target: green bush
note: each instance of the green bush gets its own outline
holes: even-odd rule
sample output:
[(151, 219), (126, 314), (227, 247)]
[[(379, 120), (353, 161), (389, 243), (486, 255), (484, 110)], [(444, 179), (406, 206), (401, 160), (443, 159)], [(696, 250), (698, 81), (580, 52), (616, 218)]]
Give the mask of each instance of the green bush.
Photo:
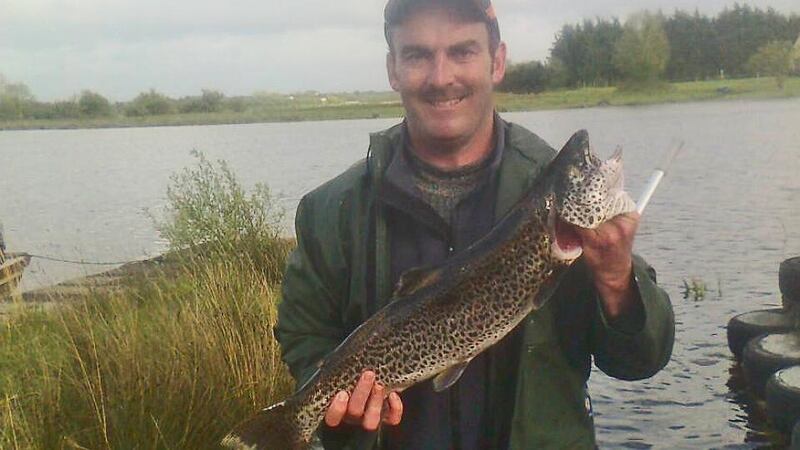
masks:
[(174, 112), (174, 108), (173, 101), (166, 96), (151, 89), (150, 91), (141, 93), (125, 107), (125, 114), (128, 116), (151, 116), (168, 114)]
[(290, 247), (286, 240), (280, 239), (280, 224), (283, 216), (265, 184), (257, 184), (250, 194), (245, 191), (225, 161), (218, 161), (215, 167), (202, 153), (194, 151), (193, 155), (197, 158), (197, 165), (174, 175), (167, 192), (168, 203), (164, 218), (157, 220), (157, 226), (162, 236), (167, 239), (173, 251), (188, 252), (192, 258), (239, 259), (260, 269), (271, 282), (278, 282), (282, 277), (284, 259)]
[(109, 102), (106, 98), (99, 94), (88, 90), (84, 90), (77, 101), (81, 116), (86, 117), (106, 117), (111, 115), (111, 106)]
[(35, 103), (35, 99), (28, 86), (23, 83), (9, 83), (0, 78), (0, 115), (0, 119), (7, 120), (21, 119), (28, 116)]

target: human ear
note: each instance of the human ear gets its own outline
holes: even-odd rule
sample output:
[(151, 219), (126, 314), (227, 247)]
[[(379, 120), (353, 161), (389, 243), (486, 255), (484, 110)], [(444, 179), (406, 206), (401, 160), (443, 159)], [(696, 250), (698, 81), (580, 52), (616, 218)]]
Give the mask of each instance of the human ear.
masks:
[(399, 82), (396, 75), (396, 71), (395, 58), (393, 52), (387, 52), (386, 60), (386, 64), (388, 79), (390, 85), (394, 91), (399, 91)]
[(503, 79), (505, 74), (506, 66), (507, 48), (505, 42), (500, 42), (497, 49), (496, 49), (492, 63), (492, 80), (495, 85), (499, 84)]

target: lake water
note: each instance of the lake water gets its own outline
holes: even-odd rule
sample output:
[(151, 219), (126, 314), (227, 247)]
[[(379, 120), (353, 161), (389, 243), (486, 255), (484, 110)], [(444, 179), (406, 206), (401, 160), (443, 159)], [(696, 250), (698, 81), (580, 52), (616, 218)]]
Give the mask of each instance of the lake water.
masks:
[[(590, 382), (599, 440), (603, 448), (754, 448), (763, 443), (762, 424), (749, 419), (741, 393), (728, 387), (732, 361), (726, 344), (725, 324), (734, 314), (780, 305), (776, 270), (783, 259), (800, 254), (800, 99), (787, 100), (719, 102), (627, 108), (608, 108), (503, 114), (507, 119), (526, 126), (559, 148), (577, 128), (588, 128), (596, 151), (606, 157), (619, 145), (624, 149), (629, 190), (636, 195), (664, 153), (680, 140), (686, 147), (646, 211), (635, 248), (659, 271), (659, 282), (670, 292), (676, 312), (677, 332), (673, 358), (666, 370), (647, 381), (629, 383), (612, 380), (596, 370)], [(210, 159), (225, 159), (246, 187), (260, 181), (269, 184), (287, 210), (286, 233), (290, 234), (293, 212), (301, 195), (365, 156), (369, 133), (393, 125), (394, 119), (304, 123), (61, 131), (0, 131), (0, 215), (9, 249), (58, 258), (99, 262), (126, 261), (154, 256), (164, 249), (150, 217), (163, 207), (171, 174), (194, 163), (191, 150), (203, 151)], [(24, 287), (32, 288), (103, 270), (102, 266), (81, 266), (35, 259), (25, 276)], [(683, 282), (694, 280), (707, 284), (707, 296), (702, 302), (682, 298)]]

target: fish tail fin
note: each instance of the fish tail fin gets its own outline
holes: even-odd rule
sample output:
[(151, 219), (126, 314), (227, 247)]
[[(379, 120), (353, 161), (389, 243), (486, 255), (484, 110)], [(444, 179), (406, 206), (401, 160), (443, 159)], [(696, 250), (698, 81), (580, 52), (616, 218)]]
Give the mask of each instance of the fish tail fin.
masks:
[(235, 427), (221, 442), (223, 448), (234, 450), (304, 450), (310, 448), (310, 445), (298, 431), (292, 417), (291, 410), (284, 401), (268, 408), (261, 410), (253, 416)]

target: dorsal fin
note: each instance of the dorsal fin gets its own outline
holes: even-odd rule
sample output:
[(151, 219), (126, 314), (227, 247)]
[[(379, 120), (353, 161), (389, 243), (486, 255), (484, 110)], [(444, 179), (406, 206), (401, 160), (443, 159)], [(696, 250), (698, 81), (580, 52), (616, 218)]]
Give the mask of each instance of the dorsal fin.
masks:
[(441, 392), (447, 389), (457, 382), (461, 376), (471, 360), (467, 360), (450, 367), (442, 372), (433, 379), (433, 388), (435, 392)]
[(429, 269), (413, 268), (402, 274), (394, 290), (394, 296), (399, 297), (411, 295), (426, 287), (430, 286), (441, 280), (441, 270), (437, 269)]

